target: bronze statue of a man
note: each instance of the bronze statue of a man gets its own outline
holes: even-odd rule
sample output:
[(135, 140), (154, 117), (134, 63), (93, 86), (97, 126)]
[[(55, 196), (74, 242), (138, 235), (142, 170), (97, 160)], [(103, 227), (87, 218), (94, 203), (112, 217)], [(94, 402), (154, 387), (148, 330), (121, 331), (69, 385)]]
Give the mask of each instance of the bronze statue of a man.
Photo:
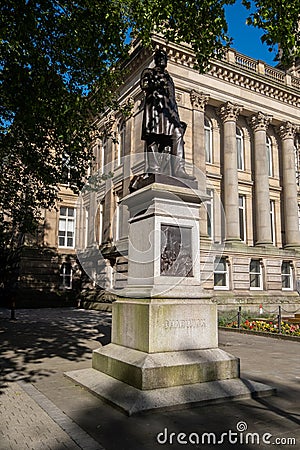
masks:
[(141, 87), (145, 94), (145, 101), (142, 131), (142, 140), (146, 141), (148, 164), (148, 172), (153, 173), (157, 173), (161, 172), (160, 161), (159, 155), (169, 150), (177, 158), (172, 158), (172, 175), (176, 177), (188, 179), (196, 179), (186, 173), (184, 159), (184, 141), (183, 137), (186, 129), (186, 123), (180, 121), (175, 95), (175, 88), (173, 80), (166, 69), (167, 63), (167, 54), (161, 50), (157, 50), (154, 57), (155, 64), (155, 68), (148, 68), (143, 71), (141, 77)]

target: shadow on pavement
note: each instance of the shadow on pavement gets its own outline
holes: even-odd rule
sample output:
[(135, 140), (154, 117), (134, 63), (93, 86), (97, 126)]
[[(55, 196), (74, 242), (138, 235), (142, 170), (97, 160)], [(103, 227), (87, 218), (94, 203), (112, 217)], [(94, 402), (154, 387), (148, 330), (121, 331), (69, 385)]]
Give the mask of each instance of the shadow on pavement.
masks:
[(7, 382), (21, 380), (33, 382), (42, 377), (46, 377), (55, 372), (55, 365), (61, 360), (76, 362), (84, 361), (91, 358), (91, 350), (110, 342), (111, 320), (111, 314), (94, 311), (77, 310), (74, 308), (59, 309), (21, 310), (16, 310), (16, 320), (9, 320), (10, 314), (8, 310), (0, 310), (0, 350), (1, 354), (0, 371), (0, 395)]

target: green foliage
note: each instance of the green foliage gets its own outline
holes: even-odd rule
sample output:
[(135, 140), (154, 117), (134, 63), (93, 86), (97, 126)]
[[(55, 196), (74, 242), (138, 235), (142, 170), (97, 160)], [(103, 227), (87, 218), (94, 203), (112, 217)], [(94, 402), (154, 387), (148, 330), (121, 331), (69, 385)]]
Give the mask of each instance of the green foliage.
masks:
[(251, 1), (243, 0), (243, 4), (252, 12), (247, 21), (247, 25), (252, 25), (265, 31), (261, 39), (268, 46), (271, 51), (275, 44), (280, 44), (280, 60), (283, 66), (288, 66), (295, 59), (300, 57), (300, 5), (299, 0), (257, 0)]
[[(160, 33), (169, 41), (190, 43), (195, 52), (199, 70), (204, 71), (211, 57), (221, 57), (225, 46), (230, 44), (224, 12), (224, 5), (233, 4), (237, 0), (196, 0), (192, 1), (172, 0), (77, 0), (6, 0), (0, 10), (0, 212), (2, 223), (12, 223), (12, 231), (28, 232), (36, 225), (40, 208), (52, 206), (59, 195), (58, 184), (62, 181), (65, 162), (68, 159), (68, 181), (74, 190), (81, 188), (83, 176), (92, 157), (89, 141), (93, 132), (93, 119), (108, 107), (117, 105), (114, 96), (122, 80), (121, 62), (127, 58), (129, 35), (139, 38), (145, 45), (151, 45), (152, 32)], [(269, 47), (280, 41), (284, 64), (299, 53), (299, 0), (267, 0), (251, 1), (243, 0), (245, 6), (252, 9), (248, 22), (263, 29), (265, 33), (263, 39)]]
[[(116, 90), (120, 80), (120, 72), (115, 68), (114, 72), (107, 70), (126, 54), (125, 34), (128, 26), (124, 22), (118, 2), (72, 1), (34, 0), (7, 0), (1, 10), (0, 85), (0, 124), (1, 128), (0, 145), (0, 211), (22, 227), (29, 222), (33, 223), (35, 215), (41, 208), (53, 205), (58, 195), (57, 185), (61, 181), (64, 162), (68, 154), (70, 177), (74, 188), (79, 187), (92, 155), (88, 145), (92, 128), (91, 119), (96, 113), (104, 110), (112, 101), (112, 92)], [(87, 93), (93, 93), (93, 101), (88, 97)]]
[(133, 20), (133, 33), (141, 38), (145, 45), (150, 42), (153, 31), (163, 34), (168, 41), (177, 42), (177, 43), (184, 42), (191, 44), (196, 54), (198, 68), (201, 72), (205, 70), (211, 57), (220, 57), (224, 52), (224, 45), (228, 45), (231, 41), (227, 34), (227, 23), (225, 19), (224, 5), (233, 4), (236, 0), (201, 0), (188, 2), (179, 0), (167, 1), (149, 0), (145, 2), (137, 0), (132, 0), (128, 2), (129, 3)]

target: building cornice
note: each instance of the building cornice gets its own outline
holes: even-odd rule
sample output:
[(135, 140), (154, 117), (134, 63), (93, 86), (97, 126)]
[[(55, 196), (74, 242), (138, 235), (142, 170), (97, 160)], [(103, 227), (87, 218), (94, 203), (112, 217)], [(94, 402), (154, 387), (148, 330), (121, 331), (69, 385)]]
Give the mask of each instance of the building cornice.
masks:
[[(300, 77), (288, 73), (268, 65), (262, 61), (253, 59), (237, 52), (233, 49), (229, 49), (225, 52), (222, 60), (212, 59), (205, 75), (214, 77), (224, 81), (257, 93), (264, 96), (280, 101), (293, 106), (300, 107)], [(185, 44), (181, 45), (170, 43), (166, 43), (161, 37), (153, 36), (153, 46), (163, 48), (167, 53), (170, 62), (195, 70), (196, 59), (191, 46)]]

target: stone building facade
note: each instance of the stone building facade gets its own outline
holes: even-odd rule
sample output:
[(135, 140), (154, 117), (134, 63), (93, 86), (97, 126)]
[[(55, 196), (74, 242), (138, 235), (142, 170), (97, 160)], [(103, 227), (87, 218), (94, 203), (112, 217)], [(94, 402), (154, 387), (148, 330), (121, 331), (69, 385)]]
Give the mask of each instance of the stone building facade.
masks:
[[(299, 302), (298, 285), (300, 278), (300, 243), (299, 220), (300, 189), (299, 180), (300, 122), (300, 67), (295, 66), (286, 72), (240, 54), (230, 49), (221, 61), (212, 60), (206, 74), (201, 74), (194, 69), (195, 58), (189, 45), (166, 44), (159, 38), (154, 38), (154, 46), (165, 50), (168, 55), (168, 70), (175, 84), (180, 117), (188, 125), (185, 136), (185, 155), (187, 171), (197, 170), (201, 175), (201, 189), (209, 197), (203, 204), (200, 221), (201, 274), (204, 291), (225, 308), (241, 305), (264, 305), (284, 303), (292, 309)], [(144, 143), (141, 139), (143, 104), (143, 94), (139, 83), (142, 70), (153, 65), (153, 54), (136, 43), (127, 66), (127, 79), (120, 91), (120, 104), (129, 106), (130, 114), (123, 115), (122, 111), (111, 111), (97, 121), (102, 138), (94, 141), (95, 160), (91, 170), (107, 176), (97, 190), (86, 193), (78, 199), (66, 190), (56, 212), (46, 212), (46, 226), (45, 238), (50, 246), (57, 248), (63, 264), (68, 256), (81, 251), (84, 269), (88, 266), (94, 284), (107, 288), (120, 289), (126, 284), (128, 233), (126, 211), (121, 211), (119, 201), (128, 194), (131, 177), (144, 171)], [(70, 289), (72, 276), (64, 275), (62, 265), (59, 270), (61, 284)], [(96, 259), (100, 252), (102, 256), (102, 266)]]

